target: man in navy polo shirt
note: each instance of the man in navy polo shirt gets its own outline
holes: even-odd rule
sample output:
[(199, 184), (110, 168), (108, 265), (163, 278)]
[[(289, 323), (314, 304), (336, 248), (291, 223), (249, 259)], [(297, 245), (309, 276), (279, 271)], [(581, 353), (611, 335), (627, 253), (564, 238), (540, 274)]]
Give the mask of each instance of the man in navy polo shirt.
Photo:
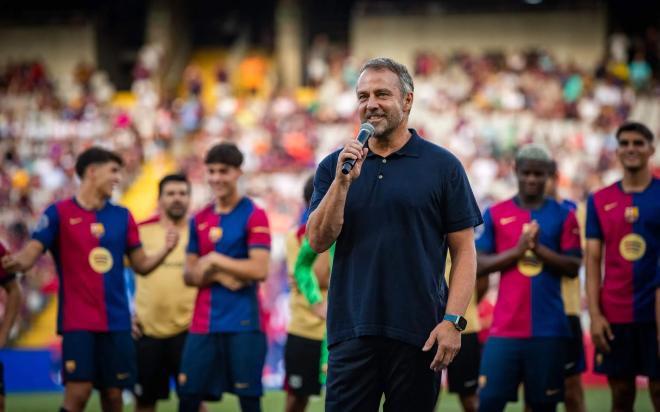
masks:
[[(465, 328), (464, 314), (475, 286), (476, 261), (473, 228), (483, 222), (462, 165), (451, 153), (423, 139), (407, 125), (413, 101), (413, 82), (405, 66), (386, 58), (377, 58), (369, 61), (362, 67), (356, 88), (361, 121), (371, 123), (376, 131), (364, 149), (355, 139), (324, 159), (317, 169), (307, 231), (311, 246), (318, 252), (324, 251), (337, 241), (328, 301), (328, 325), (329, 365), (327, 382), (326, 411), (377, 411), (383, 393), (385, 397), (385, 411), (433, 411), (438, 395), (440, 371), (451, 362), (460, 348), (460, 330)], [(445, 259), (448, 247), (453, 261), (448, 289), (443, 276)], [(341, 173), (342, 164), (349, 159), (356, 159), (355, 166), (347, 176)]]

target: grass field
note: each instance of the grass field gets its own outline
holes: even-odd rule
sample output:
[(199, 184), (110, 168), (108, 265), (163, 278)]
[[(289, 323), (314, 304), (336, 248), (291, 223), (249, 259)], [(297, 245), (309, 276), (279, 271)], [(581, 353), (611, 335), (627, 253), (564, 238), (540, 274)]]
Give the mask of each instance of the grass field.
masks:
[[(62, 395), (58, 393), (49, 393), (45, 394), (9, 394), (7, 398), (6, 411), (31, 412), (54, 411), (59, 408), (62, 399)], [(604, 389), (592, 389), (587, 391), (587, 410), (597, 412), (610, 410), (610, 396), (608, 390)], [(280, 391), (270, 391), (265, 396), (262, 404), (264, 412), (283, 412), (284, 398), (284, 393)], [(227, 396), (222, 403), (211, 403), (207, 404), (209, 411), (226, 412), (240, 411), (237, 399), (231, 396)], [(446, 412), (461, 412), (456, 396), (442, 393), (437, 411)], [(652, 408), (647, 390), (639, 390), (634, 410), (638, 412), (652, 412)], [(160, 402), (158, 412), (175, 412), (177, 408), (176, 401), (172, 399), (168, 402)], [(323, 412), (323, 399), (317, 398), (311, 401), (308, 411), (313, 412)], [(98, 397), (94, 396), (88, 405), (87, 411), (94, 412), (100, 411)], [(518, 404), (509, 404), (507, 411), (522, 411), (522, 405)], [(127, 405), (124, 410), (133, 411), (133, 405)], [(558, 409), (563, 412), (563, 406)]]

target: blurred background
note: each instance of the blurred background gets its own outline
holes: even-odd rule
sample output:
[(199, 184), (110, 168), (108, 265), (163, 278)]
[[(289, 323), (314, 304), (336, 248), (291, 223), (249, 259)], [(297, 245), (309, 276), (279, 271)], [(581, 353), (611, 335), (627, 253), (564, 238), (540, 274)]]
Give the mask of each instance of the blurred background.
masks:
[[(613, 132), (625, 118), (645, 122), (657, 136), (660, 128), (660, 2), (621, 0), (450, 0), (422, 1), (336, 0), (332, 2), (295, 0), (226, 2), (205, 0), (140, 0), (42, 2), (28, 0), (0, 2), (0, 238), (15, 251), (27, 240), (35, 219), (49, 202), (72, 195), (77, 185), (73, 169), (76, 154), (93, 143), (118, 151), (126, 161), (125, 176), (116, 200), (130, 208), (139, 221), (155, 212), (158, 180), (165, 174), (181, 169), (193, 182), (194, 210), (209, 201), (201, 159), (207, 147), (222, 140), (235, 142), (247, 156), (241, 188), (268, 211), (273, 233), (271, 276), (261, 289), (270, 347), (264, 379), (269, 387), (280, 388), (283, 376), (282, 354), (288, 316), (288, 289), (284, 256), (284, 234), (298, 222), (302, 211), (302, 185), (317, 163), (358, 129), (354, 88), (362, 61), (375, 56), (389, 56), (407, 65), (415, 80), (415, 97), (410, 122), (422, 136), (455, 152), (467, 170), (481, 207), (516, 193), (511, 157), (518, 145), (533, 141), (548, 145), (559, 164), (559, 194), (579, 202), (591, 191), (619, 178)], [(55, 332), (57, 278), (50, 257), (44, 256), (38, 266), (21, 279), (27, 296), (19, 321), (12, 333), (11, 348), (0, 352), (6, 366), (8, 392), (59, 390), (59, 342)], [(654, 160), (654, 173), (660, 176), (660, 149)], [(487, 327), (489, 307), (486, 301), (482, 320)], [(590, 385), (604, 382), (596, 377), (585, 376)]]

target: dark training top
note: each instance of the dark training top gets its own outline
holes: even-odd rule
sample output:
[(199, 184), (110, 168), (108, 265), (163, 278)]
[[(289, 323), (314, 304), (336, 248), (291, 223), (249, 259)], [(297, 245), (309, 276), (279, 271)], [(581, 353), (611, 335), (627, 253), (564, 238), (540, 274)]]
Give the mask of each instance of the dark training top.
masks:
[[(327, 323), (329, 345), (361, 336), (383, 336), (422, 347), (431, 331), (444, 317), (448, 294), (443, 275), (447, 250), (447, 234), (480, 225), (482, 219), (464, 170), (458, 159), (448, 151), (421, 138), (414, 129), (410, 129), (412, 136), (401, 149), (385, 158), (369, 152), (363, 164), (360, 176), (350, 185), (344, 212), (344, 224), (337, 240), (328, 301), (329, 305)], [(340, 149), (328, 156), (320, 163), (315, 176), (311, 210), (317, 208), (334, 179)]]

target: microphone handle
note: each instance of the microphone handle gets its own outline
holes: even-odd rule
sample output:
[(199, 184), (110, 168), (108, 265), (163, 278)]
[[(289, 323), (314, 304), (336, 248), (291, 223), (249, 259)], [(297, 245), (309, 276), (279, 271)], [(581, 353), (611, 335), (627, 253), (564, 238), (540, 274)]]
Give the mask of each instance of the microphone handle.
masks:
[[(349, 174), (353, 168), (356, 162), (356, 159), (349, 159), (345, 160), (342, 166), (342, 173), (345, 175)], [(362, 129), (358, 135), (357, 140), (362, 143), (363, 147), (365, 146), (371, 134), (369, 131)]]

